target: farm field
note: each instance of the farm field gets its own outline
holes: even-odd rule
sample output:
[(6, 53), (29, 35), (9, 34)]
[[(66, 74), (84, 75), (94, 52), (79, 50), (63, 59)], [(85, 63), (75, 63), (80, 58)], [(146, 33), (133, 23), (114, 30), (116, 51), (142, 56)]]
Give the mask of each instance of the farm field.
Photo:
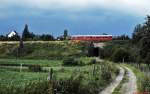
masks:
[[(95, 64), (90, 64), (92, 58), (88, 58), (83, 57), (85, 58), (80, 58), (80, 60), (84, 60), (85, 64), (81, 66), (62, 66), (63, 62), (62, 61), (50, 62), (50, 64), (48, 65), (42, 64), (46, 61), (44, 60), (40, 62), (41, 63), (37, 63), (38, 64), (41, 65), (43, 70), (47, 70), (45, 71), (37, 72), (33, 72), (26, 67), (27, 68), (23, 68), (21, 72), (20, 71), (19, 66), (7, 67), (9, 66), (1, 67), (0, 72), (0, 86), (2, 89), (2, 86), (10, 86), (22, 88), (26, 87), (26, 85), (33, 82), (46, 81), (49, 74), (49, 69), (52, 68), (53, 68), (53, 79), (58, 80), (69, 79), (73, 77), (73, 79), (74, 79), (80, 75), (83, 77), (82, 85), (88, 86), (92, 81), (93, 85), (91, 87), (95, 88), (96, 89), (92, 91), (95, 92), (99, 92), (99, 90), (101, 90), (105, 87), (106, 87), (109, 82), (113, 80), (116, 76), (118, 71), (115, 65), (107, 61), (102, 62), (98, 62)], [(20, 65), (20, 63), (25, 63), (29, 61), (28, 65), (29, 64), (36, 64), (38, 61), (36, 60), (18, 60)], [(11, 61), (10, 64), (15, 64), (15, 60), (9, 60), (1, 59), (1, 63), (3, 60), (3, 63), (8, 63), (8, 61)], [(110, 77), (106, 77), (108, 76), (104, 74), (107, 73), (111, 76)], [(95, 87), (96, 83), (98, 85)], [(59, 64), (54, 64), (54, 63), (58, 63)], [(101, 88), (98, 87), (101, 85)], [(46, 63), (48, 63), (47, 61)], [(105, 68), (105, 72), (104, 70)], [(95, 82), (95, 86), (94, 84)]]

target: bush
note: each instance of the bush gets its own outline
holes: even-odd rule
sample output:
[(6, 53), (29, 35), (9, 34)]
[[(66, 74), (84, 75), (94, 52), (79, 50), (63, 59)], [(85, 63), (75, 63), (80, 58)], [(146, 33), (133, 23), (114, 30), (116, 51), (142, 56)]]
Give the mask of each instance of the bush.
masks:
[(28, 67), (30, 71), (37, 72), (38, 72), (42, 71), (42, 67), (39, 65), (31, 65)]
[(90, 59), (92, 60), (88, 63), (91, 65), (92, 64), (96, 64), (96, 59)]
[(68, 66), (72, 66), (83, 65), (84, 63), (80, 60), (79, 60), (72, 58), (67, 58), (63, 60), (63, 65)]
[(112, 80), (112, 76), (111, 71), (106, 70), (102, 70), (101, 78), (102, 76), (104, 80), (108, 81), (108, 82)]
[(122, 62), (124, 58), (125, 63), (126, 62), (129, 62), (131, 57), (130, 53), (126, 50), (128, 49), (122, 48), (118, 48), (118, 50), (117, 48), (113, 54), (112, 53), (111, 59), (115, 62)]
[(142, 91), (150, 92), (150, 78), (149, 77), (145, 77), (142, 82)]

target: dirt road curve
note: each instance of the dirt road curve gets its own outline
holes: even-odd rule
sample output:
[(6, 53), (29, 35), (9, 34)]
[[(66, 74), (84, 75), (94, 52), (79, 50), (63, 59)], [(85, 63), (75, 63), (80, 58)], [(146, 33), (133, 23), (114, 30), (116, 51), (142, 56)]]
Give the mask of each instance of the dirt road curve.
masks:
[(125, 68), (127, 69), (128, 73), (129, 80), (128, 83), (124, 84), (122, 90), (123, 94), (133, 94), (137, 92), (137, 86), (136, 82), (137, 80), (135, 75), (132, 71), (132, 70), (126, 67)]
[(114, 90), (120, 83), (124, 76), (125, 71), (124, 70), (121, 66), (120, 68), (120, 73), (119, 74), (113, 82), (105, 89), (101, 92), (98, 94), (111, 94)]

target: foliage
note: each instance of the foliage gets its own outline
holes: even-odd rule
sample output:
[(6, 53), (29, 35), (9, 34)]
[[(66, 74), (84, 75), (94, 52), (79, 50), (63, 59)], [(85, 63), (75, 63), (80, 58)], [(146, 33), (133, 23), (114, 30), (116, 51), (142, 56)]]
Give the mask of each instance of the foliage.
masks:
[[(150, 77), (143, 72), (138, 68), (135, 66), (135, 63), (134, 65), (130, 66), (132, 65), (125, 65), (128, 67), (132, 69), (135, 74), (137, 78), (138, 91), (143, 92), (150, 92)], [(137, 65), (138, 64), (136, 64), (136, 65)], [(138, 65), (139, 67), (139, 64)], [(140, 65), (141, 65), (141, 64), (140, 63)]]
[(27, 24), (26, 24), (21, 37), (19, 35), (16, 31), (13, 31), (17, 34), (13, 36), (14, 37), (8, 38), (7, 34), (6, 36), (4, 35), (0, 35), (0, 41), (19, 41), (21, 39), (24, 41), (52, 41), (56, 39), (51, 35), (49, 34), (36, 35), (32, 32), (30, 32)]
[(91, 65), (92, 64), (96, 64), (96, 59), (91, 59), (89, 63)]
[(147, 16), (145, 23), (142, 25), (140, 24), (136, 26), (133, 34), (133, 39), (132, 40), (133, 44), (138, 46), (139, 52), (138, 58), (142, 60), (139, 61), (142, 61), (147, 64), (150, 64), (150, 62), (147, 61), (148, 58), (149, 60), (150, 46), (150, 16)]
[(130, 61), (130, 54), (126, 49), (122, 48), (117, 48), (119, 49), (116, 49), (112, 55), (112, 60), (116, 62), (124, 62), (122, 61), (126, 62)]
[(68, 30), (66, 28), (63, 33), (63, 35), (57, 37), (57, 40), (63, 41), (64, 40), (70, 40), (71, 38), (68, 33)]
[(145, 63), (150, 65), (150, 53), (148, 53), (145, 59)]
[(6, 36), (2, 35), (0, 35), (0, 41), (19, 41), (20, 39), (20, 37), (16, 31), (13, 31), (17, 34), (9, 38), (8, 38), (7, 34)]
[(26, 24), (22, 34), (22, 38), (24, 41), (28, 40), (32, 40), (35, 35), (32, 33), (31, 34), (28, 28), (28, 25)]
[(149, 92), (150, 92), (150, 78), (146, 76), (142, 81), (141, 83), (143, 84), (141, 84), (142, 88), (141, 87), (142, 91)]
[(135, 28), (133, 33), (132, 36), (132, 43), (136, 44), (137, 43), (142, 39), (143, 33), (141, 32), (143, 29), (142, 25), (140, 24), (138, 24)]
[(31, 65), (28, 67), (30, 71), (34, 72), (38, 72), (42, 71), (42, 67), (39, 65)]
[(137, 54), (135, 50), (135, 47), (131, 45), (129, 41), (114, 41), (106, 43), (106, 46), (104, 48), (100, 49), (100, 58), (108, 59), (113, 61), (116, 62), (123, 62), (121, 61), (128, 62), (133, 62), (135, 61), (135, 57), (136, 55), (134, 54)]
[(3, 35), (0, 35), (0, 41), (7, 41), (7, 37)]
[(67, 58), (63, 60), (63, 65), (66, 66), (75, 66), (80, 65), (80, 66), (84, 64), (81, 60), (79, 60), (72, 58)]
[(118, 36), (113, 38), (113, 40), (130, 40), (129, 36), (124, 34), (125, 35)]
[(68, 35), (68, 30), (66, 28), (64, 31), (64, 35), (63, 36), (65, 40), (67, 39)]
[(55, 38), (51, 35), (47, 34), (48, 35), (44, 34), (40, 36), (40, 40), (45, 41), (55, 40), (53, 39)]

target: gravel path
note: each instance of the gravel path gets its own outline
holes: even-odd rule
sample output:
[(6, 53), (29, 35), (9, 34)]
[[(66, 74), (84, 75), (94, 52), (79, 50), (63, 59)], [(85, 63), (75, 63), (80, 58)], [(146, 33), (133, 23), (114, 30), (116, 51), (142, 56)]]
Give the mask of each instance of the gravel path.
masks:
[(124, 76), (125, 71), (121, 66), (120, 69), (120, 73), (119, 74), (113, 82), (106, 88), (101, 92), (98, 94), (111, 94), (114, 90), (120, 83)]
[(127, 69), (128, 73), (129, 81), (123, 85), (123, 86), (122, 90), (123, 94), (133, 94), (137, 92), (137, 86), (136, 82), (137, 80), (135, 75), (132, 70), (126, 67), (125, 68)]

